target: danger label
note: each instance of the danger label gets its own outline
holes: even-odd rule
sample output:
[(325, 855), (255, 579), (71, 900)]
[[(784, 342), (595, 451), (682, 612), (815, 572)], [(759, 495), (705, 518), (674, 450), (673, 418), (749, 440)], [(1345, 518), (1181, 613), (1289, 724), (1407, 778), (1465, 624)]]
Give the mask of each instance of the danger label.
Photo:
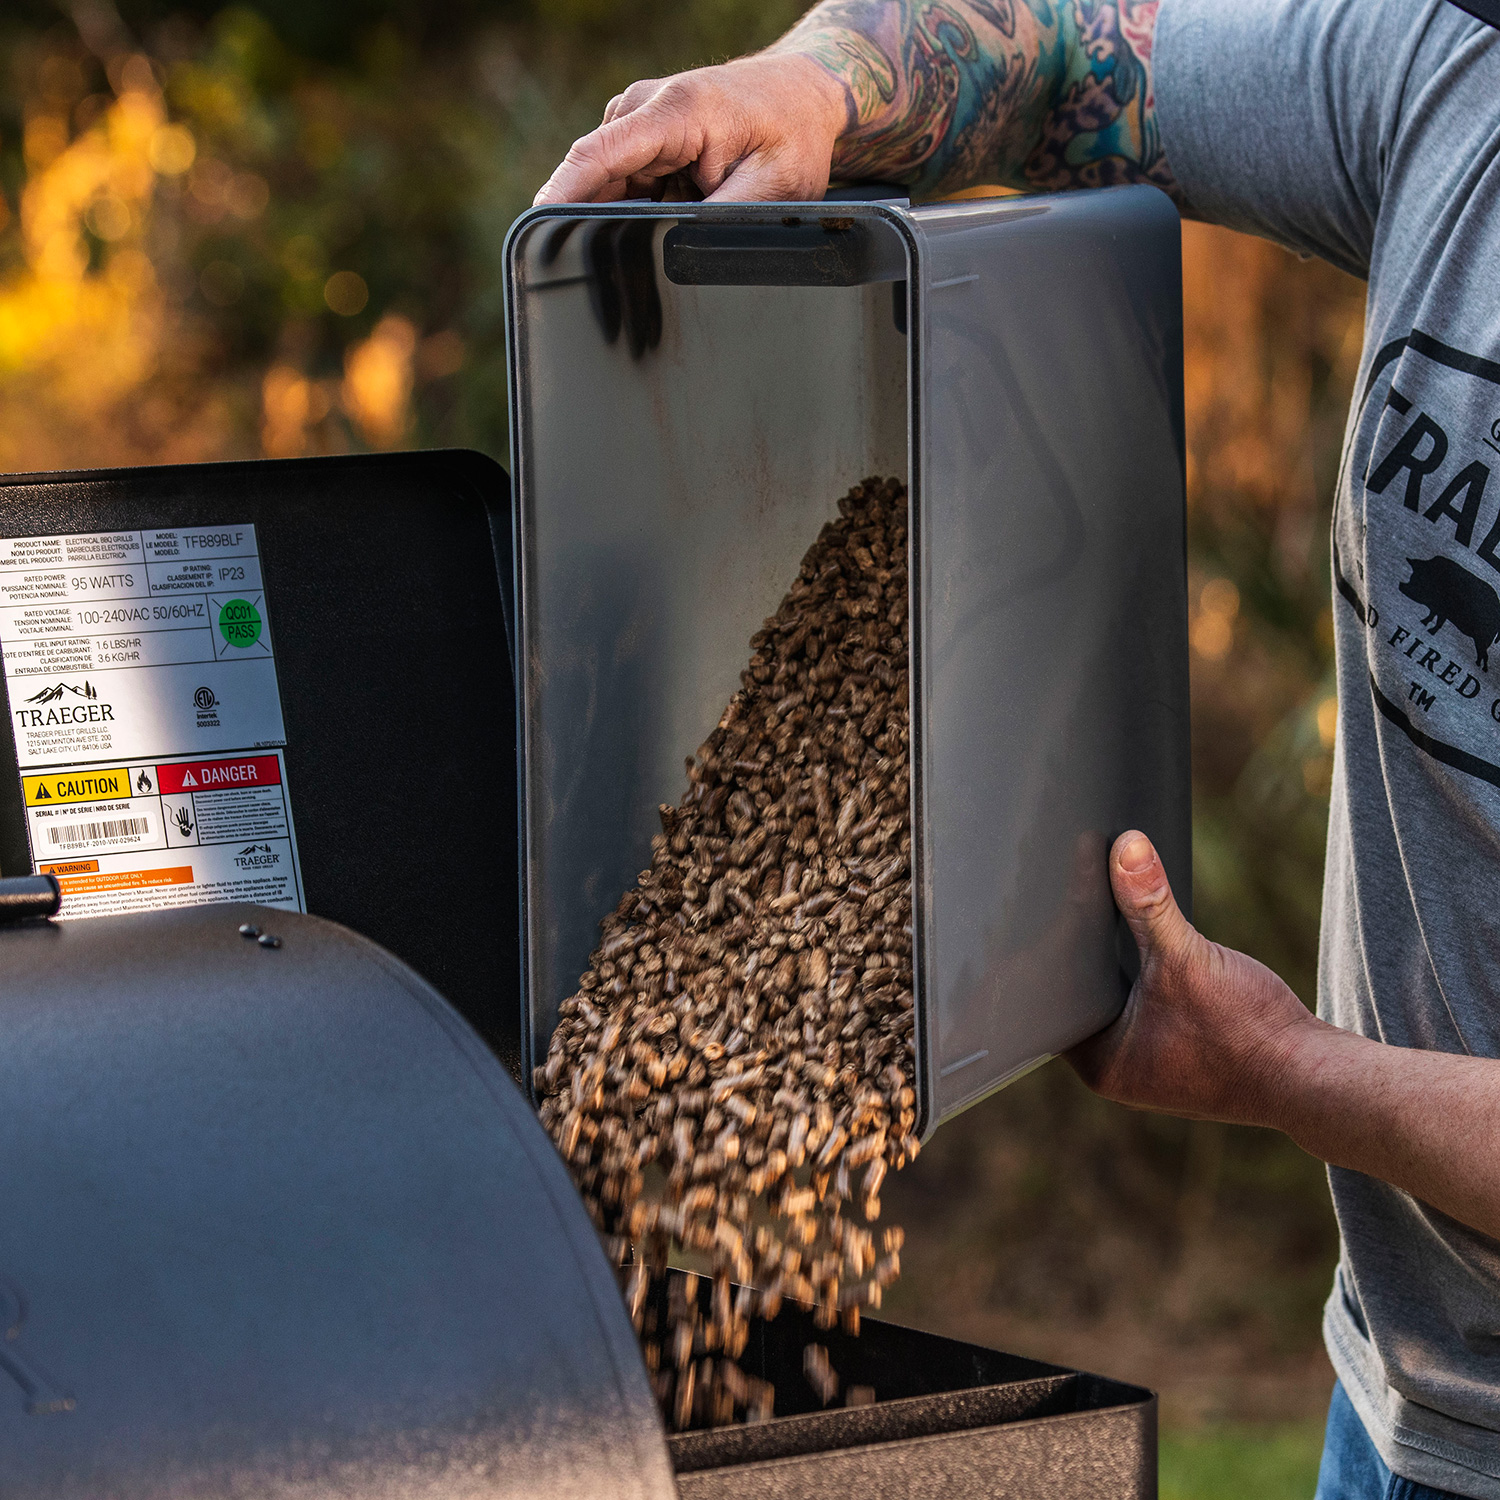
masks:
[(191, 792), (280, 786), (281, 781), (280, 758), (272, 755), (162, 765), (158, 766), (159, 788), (162, 795), (174, 795), (185, 791)]
[(240, 901), (301, 910), (303, 901), (284, 761), (280, 751), (130, 763), (105, 769), (82, 766), (24, 776), (28, 833), (39, 872), (56, 874), (62, 887), (64, 917), (91, 917), (168, 906)]

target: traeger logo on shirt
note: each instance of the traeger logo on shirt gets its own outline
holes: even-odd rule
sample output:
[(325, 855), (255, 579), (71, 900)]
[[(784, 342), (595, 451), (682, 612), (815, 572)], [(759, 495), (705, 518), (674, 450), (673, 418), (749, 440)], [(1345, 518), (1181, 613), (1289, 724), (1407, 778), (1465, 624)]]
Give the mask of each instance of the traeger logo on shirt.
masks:
[[(1384, 716), (1434, 759), (1500, 786), (1500, 651), (1491, 667), (1491, 652), (1500, 642), (1500, 484), (1490, 483), (1500, 460), (1500, 364), (1452, 347), (1418, 330), (1380, 350), (1363, 393), (1356, 430), (1375, 427), (1364, 481), (1360, 514), (1341, 502), (1333, 522), (1333, 566), (1337, 590), (1369, 629), (1367, 654), (1374, 701)], [(1384, 386), (1384, 402), (1376, 408), (1375, 397)]]

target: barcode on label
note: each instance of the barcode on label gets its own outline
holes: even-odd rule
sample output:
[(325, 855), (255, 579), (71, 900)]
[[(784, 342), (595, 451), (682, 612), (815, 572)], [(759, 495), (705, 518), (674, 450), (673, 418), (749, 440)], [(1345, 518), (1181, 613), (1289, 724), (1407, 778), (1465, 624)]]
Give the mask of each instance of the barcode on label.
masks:
[(56, 825), (48, 825), (47, 830), (50, 842), (54, 845), (69, 845), (133, 837), (148, 834), (150, 830), (149, 820), (142, 818), (126, 818), (93, 822)]

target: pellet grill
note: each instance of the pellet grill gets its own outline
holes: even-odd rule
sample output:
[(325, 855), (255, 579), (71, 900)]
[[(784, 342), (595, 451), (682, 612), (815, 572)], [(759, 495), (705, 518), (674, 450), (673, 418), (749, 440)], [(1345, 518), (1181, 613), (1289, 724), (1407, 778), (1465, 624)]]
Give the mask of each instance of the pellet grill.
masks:
[[(1156, 194), (1124, 192), (921, 210), (890, 202), (739, 208), (639, 205), (528, 214), (507, 248), (517, 486), (476, 454), (430, 454), (38, 476), (0, 480), (1, 873), (0, 971), (0, 1492), (19, 1497), (667, 1497), (1111, 1497), (1155, 1495), (1155, 1399), (1139, 1388), (868, 1319), (858, 1341), (820, 1332), (846, 1381), (875, 1387), (874, 1406), (824, 1409), (798, 1375), (807, 1331), (794, 1310), (754, 1332), (744, 1365), (779, 1386), (773, 1422), (665, 1436), (611, 1271), (561, 1164), (519, 1089), (603, 913), (645, 860), (654, 805), (676, 798), (681, 765), (733, 692), (748, 636), (777, 601), (836, 496), (865, 473), (896, 473), (911, 487), (920, 1098), (924, 1130), (1111, 1017), (1128, 967), (1103, 881), (1106, 840), (1129, 822), (1151, 830), (1185, 891), (1187, 851), (1180, 351), (1175, 216)], [(119, 642), (152, 633), (147, 615), (96, 617), (99, 594), (176, 618), (198, 589), (209, 611), (207, 664), (184, 635), (160, 646), (166, 684), (152, 713), (92, 761), (58, 772), (37, 726), (61, 703), (96, 736), (125, 718)], [(185, 787), (191, 773), (273, 762), (285, 825), (233, 844), (257, 881), (285, 844), (297, 873), (272, 906), (231, 901), (197, 867), (229, 814)], [(233, 740), (252, 645), (269, 659), (279, 735)], [(178, 559), (189, 533), (255, 575), (227, 592)], [(109, 914), (106, 901), (156, 882), (180, 905)], [(64, 820), (43, 789), (93, 810)]]

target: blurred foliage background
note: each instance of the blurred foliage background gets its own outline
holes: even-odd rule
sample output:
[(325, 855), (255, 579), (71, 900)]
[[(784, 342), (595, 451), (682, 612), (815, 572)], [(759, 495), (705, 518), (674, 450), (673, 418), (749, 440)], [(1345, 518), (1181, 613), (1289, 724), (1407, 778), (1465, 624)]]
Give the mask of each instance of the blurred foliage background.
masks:
[[(802, 8), (788, 0), (268, 0), (226, 8), (210, 0), (9, 0), (0, 26), (0, 468), (16, 471), (452, 444), (507, 455), (500, 252), (505, 230), (569, 143), (629, 81), (740, 53), (774, 37)], [(1317, 1329), (1337, 1245), (1321, 1168), (1280, 1137), (1130, 1114), (1092, 1099), (1057, 1063), (950, 1124), (887, 1197), (912, 1234), (896, 1315), (950, 1332), (1156, 1385), (1163, 1393), (1165, 1495), (1308, 1494), (1330, 1380)], [(1204, 930), (1271, 963), (1311, 1003), (1334, 724), (1326, 531), (1344, 417), (1359, 350), (1364, 288), (1336, 272), (1214, 228), (1185, 227), (1197, 916)]]

